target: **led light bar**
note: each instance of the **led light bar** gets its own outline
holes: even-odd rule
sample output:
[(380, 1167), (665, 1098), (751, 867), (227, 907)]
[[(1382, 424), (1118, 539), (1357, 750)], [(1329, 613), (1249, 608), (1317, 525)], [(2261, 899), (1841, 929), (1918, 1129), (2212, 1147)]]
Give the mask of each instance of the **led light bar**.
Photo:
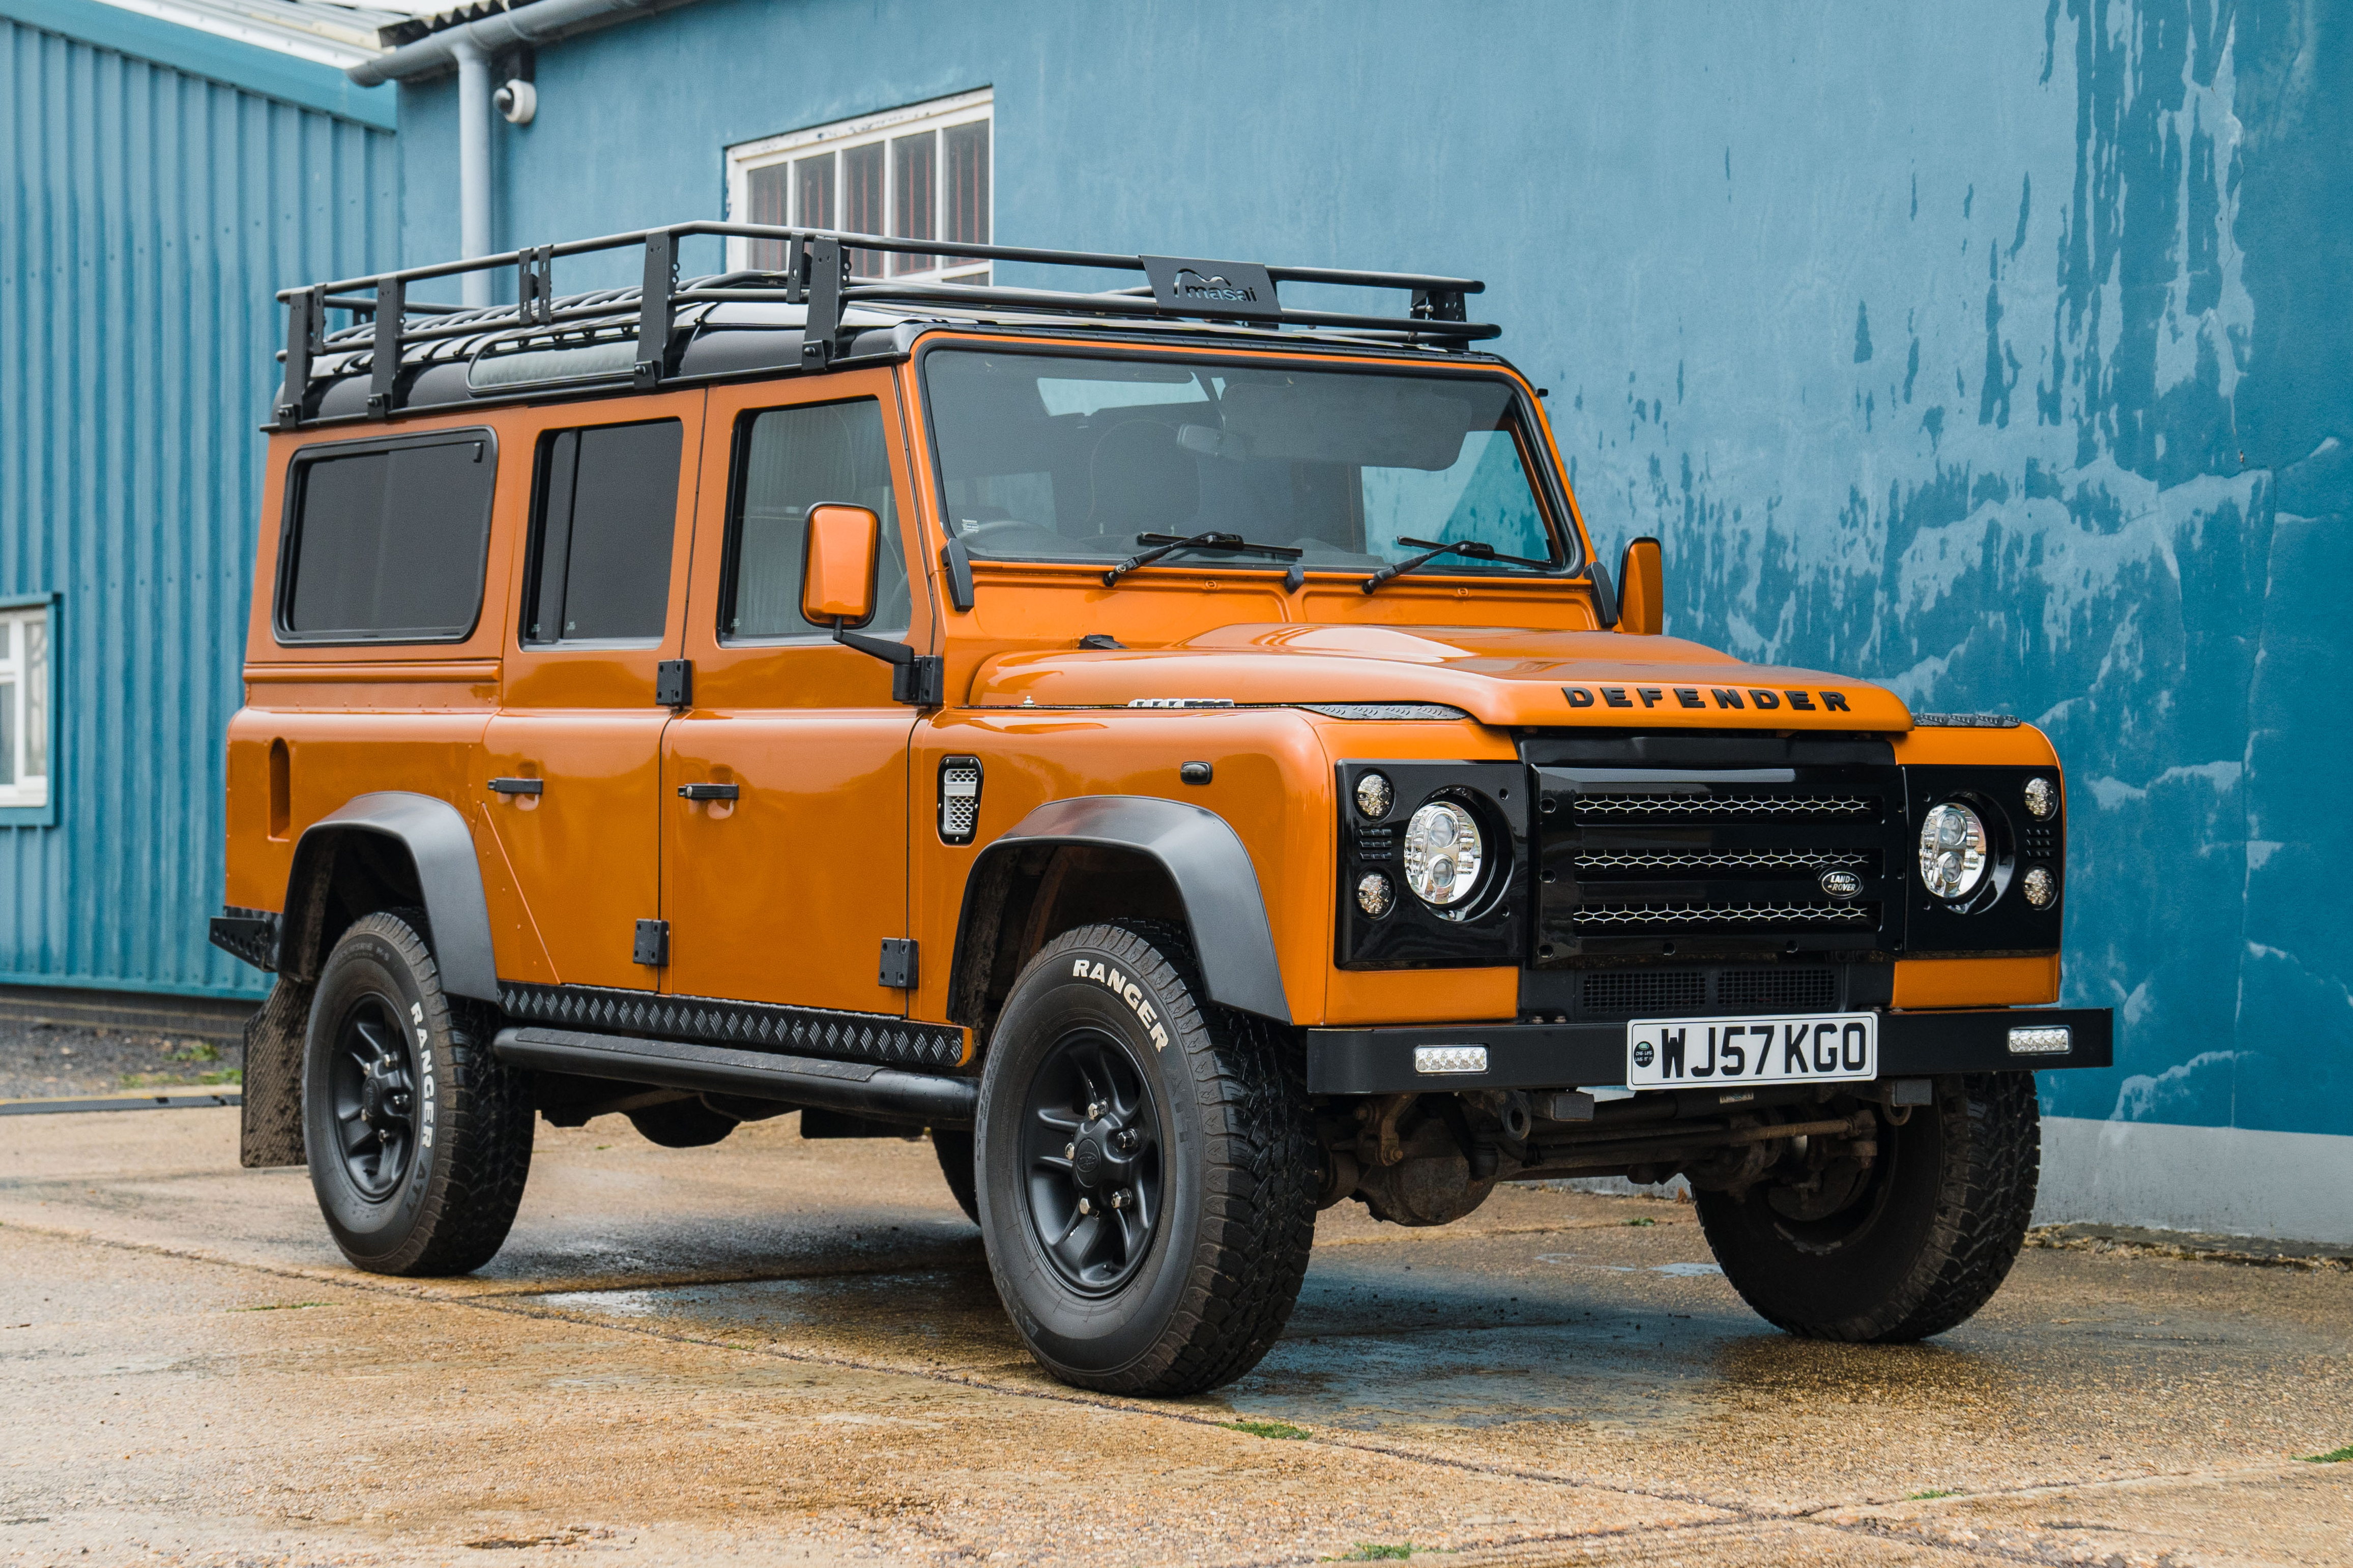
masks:
[(2015, 1026), (2009, 1031), (2008, 1048), (2011, 1055), (2063, 1055), (2072, 1052), (2072, 1033), (2068, 1026)]
[(1429, 1075), (1483, 1074), (1488, 1071), (1488, 1050), (1484, 1045), (1418, 1046), (1414, 1050), (1414, 1064), (1417, 1074)]

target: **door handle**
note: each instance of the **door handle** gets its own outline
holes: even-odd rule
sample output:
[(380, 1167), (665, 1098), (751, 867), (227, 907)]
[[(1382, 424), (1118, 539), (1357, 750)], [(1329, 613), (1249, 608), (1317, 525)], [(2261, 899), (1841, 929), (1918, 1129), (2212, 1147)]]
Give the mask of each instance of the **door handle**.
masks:
[(543, 795), (545, 781), (538, 778), (500, 777), (488, 780), (488, 787), (491, 792), (507, 795)]
[(691, 801), (723, 800), (733, 801), (740, 798), (740, 786), (733, 783), (694, 783), (679, 785), (677, 793), (682, 798)]

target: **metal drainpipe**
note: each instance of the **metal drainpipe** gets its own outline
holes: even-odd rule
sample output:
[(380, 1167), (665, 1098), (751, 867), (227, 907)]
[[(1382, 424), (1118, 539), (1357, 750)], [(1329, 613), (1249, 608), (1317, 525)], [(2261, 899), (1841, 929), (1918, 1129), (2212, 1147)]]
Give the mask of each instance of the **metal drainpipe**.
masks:
[[(489, 119), (491, 110), (489, 53), (462, 35), (450, 42), (458, 68), (459, 132), (459, 137), (461, 237), (461, 256), (467, 259), (492, 254), (491, 236)], [(465, 274), (460, 286), (463, 305), (484, 308), (491, 303), (491, 276), (487, 270)]]

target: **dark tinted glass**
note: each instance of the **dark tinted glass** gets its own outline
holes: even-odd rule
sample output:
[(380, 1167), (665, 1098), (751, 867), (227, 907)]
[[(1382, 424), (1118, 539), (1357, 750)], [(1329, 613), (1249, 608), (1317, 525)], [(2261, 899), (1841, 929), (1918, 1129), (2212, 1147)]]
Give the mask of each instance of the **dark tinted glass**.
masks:
[(771, 410), (752, 416), (739, 445), (738, 508), (732, 532), (722, 625), (730, 639), (829, 635), (831, 628), (807, 622), (800, 614), (807, 521), (810, 507), (829, 501), (870, 508), (883, 521), (876, 576), (876, 612), (867, 629), (882, 635), (902, 632), (909, 625), (911, 597), (879, 404), (866, 400), (844, 404)]
[(449, 640), (465, 637), (476, 621), (481, 595), (495, 465), (488, 440), (471, 437), (301, 461), (297, 470), (298, 501), (281, 596), (286, 634), (301, 641)]
[(682, 437), (679, 420), (553, 432), (542, 441), (530, 599), (525, 610), (526, 640), (533, 642), (659, 638), (664, 632)]

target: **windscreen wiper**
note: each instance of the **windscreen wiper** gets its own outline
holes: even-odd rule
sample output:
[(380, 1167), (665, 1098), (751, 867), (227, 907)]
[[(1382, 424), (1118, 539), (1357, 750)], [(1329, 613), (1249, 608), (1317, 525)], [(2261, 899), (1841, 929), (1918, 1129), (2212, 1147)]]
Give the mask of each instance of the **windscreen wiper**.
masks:
[(1398, 542), (1424, 552), (1410, 559), (1379, 568), (1360, 583), (1361, 591), (1369, 595), (1391, 580), (1417, 569), (1444, 554), (1457, 554), (1482, 561), (1490, 561), (1541, 569), (1550, 569), (1556, 563), (1501, 554), (1486, 542), (1471, 541), (1440, 543), (1421, 539), (1401, 538)]
[(1106, 587), (1115, 585), (1119, 578), (1127, 573), (1157, 561), (1178, 550), (1196, 549), (1261, 554), (1282, 559), (1297, 560), (1304, 554), (1303, 549), (1251, 542), (1234, 532), (1209, 531), (1189, 536), (1177, 536), (1155, 532), (1138, 533), (1138, 542), (1153, 546), (1104, 571), (1102, 580)]

